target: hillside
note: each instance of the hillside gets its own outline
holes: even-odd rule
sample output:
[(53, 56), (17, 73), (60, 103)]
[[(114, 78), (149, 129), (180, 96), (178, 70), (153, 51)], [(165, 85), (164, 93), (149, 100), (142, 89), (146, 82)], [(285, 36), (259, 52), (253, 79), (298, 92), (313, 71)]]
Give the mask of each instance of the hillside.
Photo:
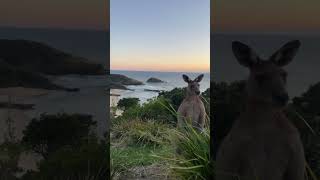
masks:
[(82, 75), (100, 75), (105, 74), (105, 68), (100, 64), (89, 63), (86, 58), (77, 57), (54, 48), (42, 43), (32, 41), (24, 40), (14, 40), (0, 39), (0, 58), (4, 60), (7, 63), (15, 67), (33, 72), (38, 72), (51, 75), (81, 74)]
[(45, 77), (38, 73), (28, 71), (17, 68), (5, 62), (4, 60), (0, 59), (0, 88), (13, 87), (22, 86), (20, 87), (33, 88), (39, 88), (51, 90), (73, 90), (71, 89), (65, 88), (61, 86), (52, 83)]

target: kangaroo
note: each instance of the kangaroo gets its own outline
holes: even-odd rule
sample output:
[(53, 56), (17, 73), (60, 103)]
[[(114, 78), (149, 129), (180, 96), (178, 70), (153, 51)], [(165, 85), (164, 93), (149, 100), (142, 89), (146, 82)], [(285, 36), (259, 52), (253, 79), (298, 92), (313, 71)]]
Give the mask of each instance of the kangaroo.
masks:
[(230, 131), (223, 141), (218, 151), (215, 170), (216, 180), (229, 180), (233, 179), (258, 180), (304, 180), (305, 162), (303, 147), (298, 130), (294, 126), (287, 118), (282, 110), (286, 107), (289, 97), (286, 88), (286, 81), (287, 73), (282, 67), (290, 63), (300, 47), (300, 41), (296, 40), (288, 42), (277, 51), (267, 60), (261, 60), (250, 47), (237, 41), (232, 43), (232, 49), (236, 58), (241, 65), (249, 68), (250, 72), (247, 82), (247, 95), (246, 108), (234, 123)]
[(184, 81), (189, 84), (188, 85), (186, 91), (186, 96), (182, 102), (178, 109), (178, 127), (183, 127), (185, 122), (189, 120), (190, 121), (191, 119), (191, 122), (192, 126), (199, 130), (202, 130), (204, 126), (205, 115), (206, 115), (204, 104), (199, 96), (200, 94), (200, 87), (199, 83), (203, 78), (203, 73), (193, 80), (192, 80), (186, 75), (182, 76)]

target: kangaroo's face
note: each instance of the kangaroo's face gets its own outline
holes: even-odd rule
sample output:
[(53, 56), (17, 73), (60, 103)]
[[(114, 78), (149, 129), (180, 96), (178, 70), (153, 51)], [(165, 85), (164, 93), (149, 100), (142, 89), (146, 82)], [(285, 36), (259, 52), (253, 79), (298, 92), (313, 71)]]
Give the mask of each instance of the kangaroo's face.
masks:
[(196, 78), (193, 80), (190, 79), (187, 75), (183, 75), (183, 77), (184, 81), (188, 83), (187, 92), (190, 95), (199, 95), (200, 93), (200, 85), (199, 83), (202, 79), (204, 75), (202, 74), (200, 75)]
[(239, 42), (233, 42), (232, 47), (234, 53), (236, 57), (240, 64), (250, 69), (250, 73), (247, 84), (247, 89), (249, 98), (253, 98), (260, 101), (271, 104), (277, 107), (281, 107), (286, 105), (289, 99), (288, 93), (286, 87), (287, 72), (282, 68), (291, 62), (296, 53), (300, 46), (300, 42), (296, 40), (297, 41), (292, 41), (286, 44), (272, 55), (268, 60), (263, 60), (259, 58), (251, 48), (246, 45)]

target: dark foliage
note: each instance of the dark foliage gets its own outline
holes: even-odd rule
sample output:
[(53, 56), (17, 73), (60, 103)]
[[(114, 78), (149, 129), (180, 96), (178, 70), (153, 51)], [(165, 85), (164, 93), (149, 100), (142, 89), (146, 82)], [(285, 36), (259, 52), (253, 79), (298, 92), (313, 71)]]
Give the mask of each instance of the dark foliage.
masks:
[(320, 176), (320, 137), (319, 139), (320, 131), (320, 107), (319, 109), (320, 103), (320, 83), (317, 84), (310, 86), (308, 90), (299, 97), (295, 97), (292, 102), (292, 106), (305, 120), (311, 127), (314, 130), (315, 134), (312, 133), (310, 129), (306, 127), (306, 125), (302, 123), (301, 119), (295, 120), (296, 124), (299, 129), (304, 146), (306, 158), (311, 168), (319, 178)]
[(122, 98), (124, 99), (120, 99), (117, 106), (122, 109), (126, 110), (130, 108), (131, 107), (135, 107), (139, 105), (139, 100), (140, 102), (139, 98)]
[(212, 136), (211, 137), (212, 157), (214, 158), (221, 142), (227, 134), (232, 126), (233, 122), (244, 108), (245, 98), (245, 81), (237, 81), (229, 84), (224, 82), (219, 83), (213, 82), (211, 83), (212, 95), (213, 96), (211, 108), (212, 116), (211, 127), (210, 125), (211, 130), (210, 131)]
[(94, 137), (90, 137), (88, 141), (83, 141), (81, 145), (77, 146), (77, 148), (71, 148), (66, 146), (61, 148), (55, 152), (49, 155), (47, 159), (41, 161), (38, 165), (39, 171), (30, 171), (24, 175), (22, 179), (26, 180), (37, 179), (48, 179), (46, 180), (65, 179), (75, 180), (82, 179), (90, 179), (105, 180), (109, 176), (108, 172), (109, 168), (108, 153), (107, 143), (103, 141), (99, 141)]
[(47, 159), (50, 154), (65, 146), (75, 147), (81, 145), (83, 139), (87, 137), (91, 127), (97, 123), (91, 119), (93, 118), (89, 115), (74, 114), (70, 115), (63, 113), (62, 114), (52, 115), (42, 114), (39, 119), (34, 119), (29, 123), (24, 132), (23, 143), (34, 152), (38, 153)]
[(168, 100), (168, 101), (173, 107), (176, 111), (177, 111), (179, 107), (185, 96), (185, 94), (186, 88), (174, 88), (173, 90), (169, 91), (164, 91), (159, 93), (158, 97), (162, 97)]

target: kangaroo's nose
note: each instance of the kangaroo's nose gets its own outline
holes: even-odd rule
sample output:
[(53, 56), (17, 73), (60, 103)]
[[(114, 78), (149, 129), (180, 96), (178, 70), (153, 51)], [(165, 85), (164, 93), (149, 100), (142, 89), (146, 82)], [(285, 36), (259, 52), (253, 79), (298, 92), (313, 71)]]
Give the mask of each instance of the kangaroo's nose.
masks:
[(283, 94), (274, 96), (275, 99), (280, 103), (284, 105), (289, 101), (289, 97), (287, 93)]
[(200, 91), (196, 91), (196, 94), (199, 95), (200, 93)]

